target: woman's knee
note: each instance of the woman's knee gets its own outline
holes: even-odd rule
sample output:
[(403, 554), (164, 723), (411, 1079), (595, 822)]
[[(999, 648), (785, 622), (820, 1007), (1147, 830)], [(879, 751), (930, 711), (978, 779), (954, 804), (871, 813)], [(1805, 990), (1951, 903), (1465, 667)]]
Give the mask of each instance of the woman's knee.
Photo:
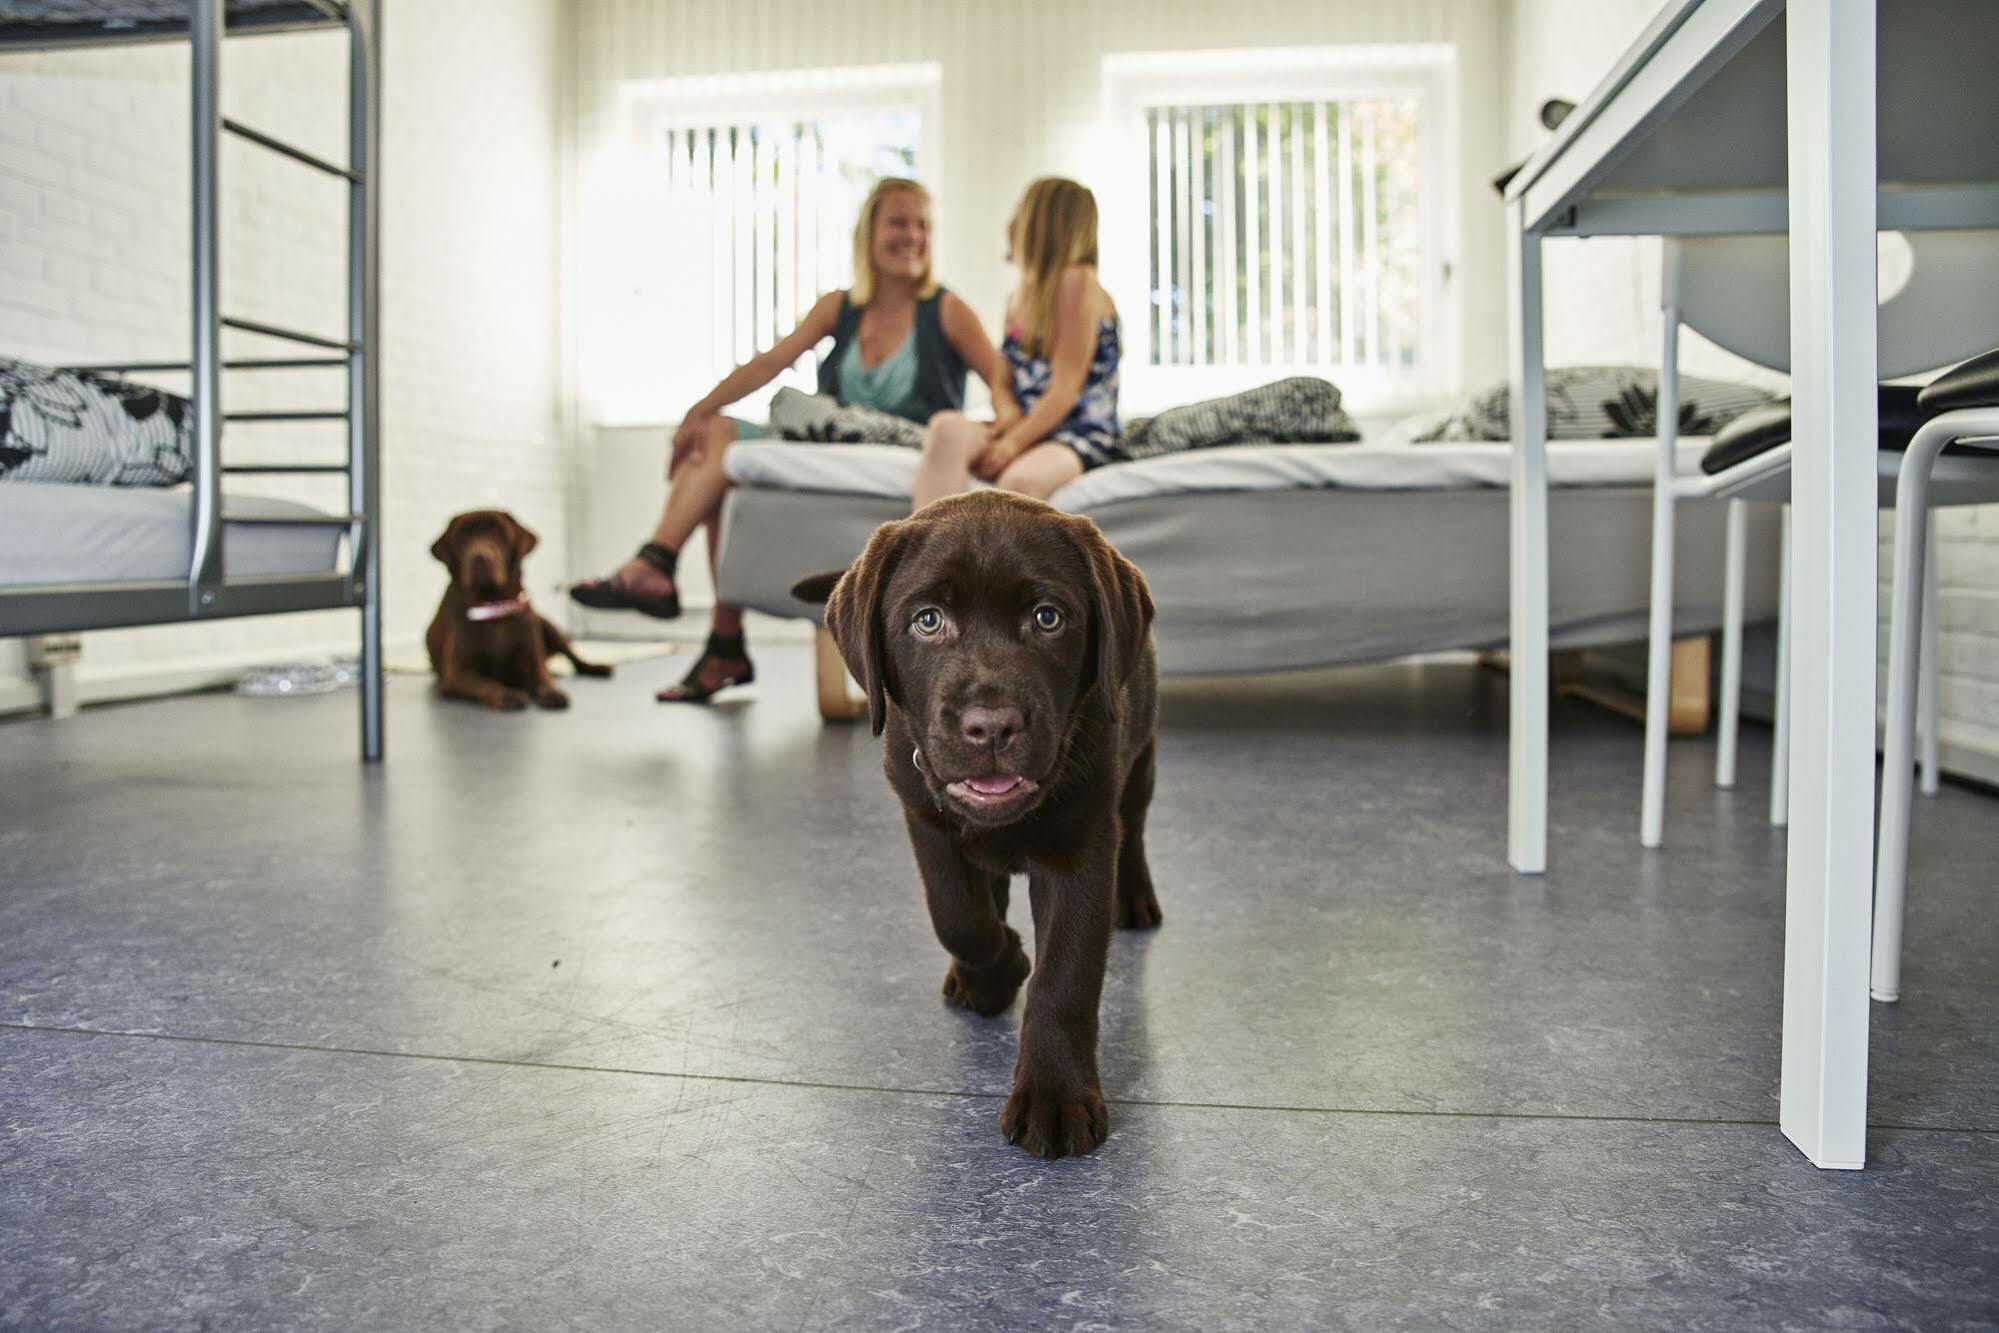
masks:
[(932, 417), (927, 427), (923, 443), (923, 453), (927, 458), (943, 457), (967, 459), (985, 442), (984, 426), (959, 412), (946, 410)]
[(1044, 475), (1031, 468), (1025, 468), (1016, 463), (1011, 465), (1002, 472), (994, 484), (1000, 489), (1046, 501), (1055, 488)]
[(1081, 475), (1083, 469), (1075, 455), (1061, 446), (1051, 446), (1063, 451), (1059, 453), (1043, 453), (1038, 449), (1022, 456), (1003, 470), (996, 483), (998, 487), (1046, 501), (1059, 489)]
[(721, 471), (724, 452), (735, 441), (736, 427), (727, 417), (718, 417), (704, 428), (699, 450), (684, 454), (676, 452), (670, 454), (667, 469), (667, 478), (670, 484), (691, 473)]
[(693, 469), (700, 472), (717, 473), (722, 472), (725, 453), (735, 441), (736, 430), (733, 422), (723, 416), (709, 424), (704, 433), (702, 447), (698, 457), (690, 460)]

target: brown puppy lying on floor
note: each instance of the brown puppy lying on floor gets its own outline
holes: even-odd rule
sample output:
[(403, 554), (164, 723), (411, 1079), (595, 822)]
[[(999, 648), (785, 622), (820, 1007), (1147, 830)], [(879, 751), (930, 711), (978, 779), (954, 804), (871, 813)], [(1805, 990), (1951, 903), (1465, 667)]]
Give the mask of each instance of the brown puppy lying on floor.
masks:
[(554, 685), (546, 666), (549, 655), (560, 653), (584, 676), (609, 677), (613, 668), (581, 660), (564, 632), (531, 609), (521, 587), (521, 561), (538, 543), (538, 538), (503, 510), (479, 510), (456, 515), (430, 552), (449, 569), (452, 577), (426, 636), (426, 648), (443, 694), (504, 710), (525, 709), (530, 701), (549, 709), (568, 708), (569, 697)]
[(1113, 926), (1151, 927), (1161, 920), (1144, 852), (1144, 822), (1153, 790), (1157, 671), (1149, 631), (1154, 609), (1143, 578), (1087, 520), (1013, 493), (989, 490), (944, 499), (877, 530), (860, 559), (826, 592), (829, 575), (803, 581), (794, 591), (804, 599), (827, 596), (827, 623), (849, 668), (868, 693), (873, 729), (886, 735), (885, 771), (901, 801), (936, 933), (953, 958), (942, 989), (948, 1002), (991, 1016), (1006, 1008), (1031, 970), (1018, 933), (1006, 924), (1010, 873), (1026, 872), (1036, 937), (1034, 980), (1027, 992), (1013, 1089), (1000, 1117), (1006, 1138), (1045, 1158), (1090, 1152), (1109, 1132), (1097, 1067), (1098, 1013)]

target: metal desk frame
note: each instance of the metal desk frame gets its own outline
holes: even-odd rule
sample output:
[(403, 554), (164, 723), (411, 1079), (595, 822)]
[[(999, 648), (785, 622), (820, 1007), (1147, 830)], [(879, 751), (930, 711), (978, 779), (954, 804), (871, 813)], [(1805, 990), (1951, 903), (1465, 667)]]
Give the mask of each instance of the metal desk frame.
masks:
[[(1511, 677), (1508, 859), (1522, 873), (1547, 869), (1549, 571), (1541, 245), (1552, 236), (1789, 232), (1795, 465), (1793, 501), (1791, 747), (1780, 1128), (1818, 1167), (1860, 1169), (1865, 1159), (1875, 739), (1877, 614), (1875, 249), (1877, 228), (1999, 227), (1999, 174), (1976, 146), (1966, 179), (1945, 180), (1933, 169), (1895, 181), (1883, 179), (1876, 92), (1881, 43), (1875, 0), (1673, 0), (1556, 136), (1507, 185), (1512, 404), (1516, 421), (1512, 481)], [(1783, 77), (1786, 162), (1766, 181), (1747, 180), (1729, 145), (1661, 132), (1757, 40), (1766, 95), (1773, 65)], [(1948, 0), (1891, 0), (1898, 25), (1947, 9), (1985, 58), (1999, 51), (1999, 13)], [(1961, 130), (1999, 139), (1999, 115), (1988, 109)], [(1650, 188), (1631, 178), (1641, 159), (1672, 177)], [(1906, 110), (1896, 105), (1895, 152), (1907, 156)], [(1966, 136), (1942, 133), (1943, 151), (1960, 151)], [(1778, 19), (1784, 19), (1781, 60), (1773, 58)]]

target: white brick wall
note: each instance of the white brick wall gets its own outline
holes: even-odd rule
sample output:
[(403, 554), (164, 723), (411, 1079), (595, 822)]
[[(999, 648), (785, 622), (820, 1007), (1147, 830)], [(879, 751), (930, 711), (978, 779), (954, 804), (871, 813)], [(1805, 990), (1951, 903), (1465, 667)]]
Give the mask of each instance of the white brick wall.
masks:
[[(528, 571), (544, 601), (566, 574), (570, 451), (560, 424), (559, 196), (561, 190), (563, 7), (559, 0), (430, 0), (389, 6), (385, 26), (382, 304), (385, 612), (391, 644), (419, 640), (443, 580), (427, 548), (451, 512), (487, 504), (509, 507), (545, 538)], [(0, 353), (53, 361), (184, 358), (189, 338), (186, 47), (167, 45), (0, 57)], [(223, 305), (229, 313), (309, 330), (344, 330), (344, 186), (224, 136)], [(235, 39), (224, 49), (224, 112), (338, 161), (346, 155), (345, 39), (335, 33)], [(354, 646), (355, 616), (336, 612), (97, 633), (87, 637), (85, 679), (142, 676), (192, 663), (239, 663)], [(337, 371), (231, 374), (224, 381), (231, 407), (340, 406), (344, 379)], [(232, 428), (224, 450), (234, 462), (340, 452), (340, 425)], [(262, 489), (342, 509), (340, 478), (281, 480)], [(0, 642), (0, 687), (22, 676), (18, 646)], [(231, 333), (227, 350), (294, 351)]]
[[(1999, 506), (1944, 510), (1939, 519), (1940, 728), (1946, 767), (1999, 781)], [(1660, 343), (1658, 243), (1654, 240), (1598, 239), (1550, 243), (1546, 251), (1547, 356), (1551, 364), (1612, 361), (1657, 365)], [(1659, 9), (1659, 0), (1510, 0), (1507, 119), (1512, 155), (1522, 158), (1545, 138), (1536, 118), (1541, 102), (1552, 95), (1581, 101)], [(1687, 373), (1728, 376), (1783, 389), (1788, 380), (1742, 361), (1690, 333), (1682, 336), (1682, 365)], [(1890, 567), (1892, 514), (1882, 518), (1883, 671), (1885, 663), (1886, 576)]]

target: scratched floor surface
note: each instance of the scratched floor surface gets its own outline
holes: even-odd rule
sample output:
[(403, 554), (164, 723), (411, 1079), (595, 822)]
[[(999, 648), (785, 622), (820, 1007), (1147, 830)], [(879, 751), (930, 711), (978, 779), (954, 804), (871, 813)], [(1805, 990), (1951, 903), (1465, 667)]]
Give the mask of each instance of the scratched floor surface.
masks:
[(1115, 1133), (1092, 1157), (1047, 1165), (1002, 1142), (995, 1124), (1016, 1049), (1017, 1013), (983, 1021), (942, 1006), (942, 969), (873, 739), (816, 722), (802, 645), (759, 653), (760, 684), (707, 711), (651, 704), (679, 661), (633, 663), (611, 683), (575, 682), (569, 715), (500, 716), (433, 701), (421, 680), (391, 682), (390, 762), (373, 772), (355, 763), (353, 698), (194, 697), (0, 725), (0, 1318), (4, 1328), (1106, 1327), (1999, 1326), (1999, 801), (1956, 786), (1918, 804), (1904, 1002), (1875, 1009), (1869, 1170), (1816, 1173), (1775, 1130), (1783, 839), (1762, 820), (1768, 733), (1747, 733), (1742, 789), (1715, 792), (1705, 742), (1676, 743), (1666, 851), (1635, 847), (1639, 735), (1602, 714), (1558, 709), (1551, 874), (1522, 880), (1503, 864), (1504, 688), (1469, 667), (1398, 668), (1169, 688), (1151, 844), (1166, 926), (1116, 942), (1105, 1000), (1102, 1067)]

